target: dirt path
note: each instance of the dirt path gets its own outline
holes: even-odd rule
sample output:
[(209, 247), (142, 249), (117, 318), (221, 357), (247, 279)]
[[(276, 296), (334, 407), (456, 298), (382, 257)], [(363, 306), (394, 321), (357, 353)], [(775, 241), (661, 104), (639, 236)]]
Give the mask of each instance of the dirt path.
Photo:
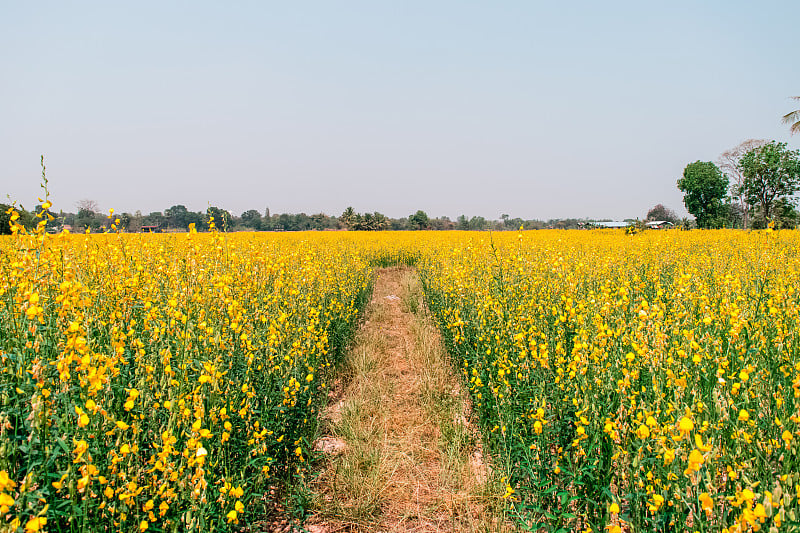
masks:
[(487, 524), (487, 504), (492, 498), (477, 439), (470, 424), (467, 399), (444, 356), (438, 333), (425, 313), (416, 274), (412, 269), (390, 268), (378, 271), (372, 299), (367, 308), (365, 320), (346, 362), (343, 382), (336, 386), (325, 416), (323, 437), (317, 444), (328, 456), (318, 480), (311, 486), (317, 495), (319, 512), (308, 521), (306, 528), (313, 533), (328, 533), (340, 531), (471, 531), (495, 529)]

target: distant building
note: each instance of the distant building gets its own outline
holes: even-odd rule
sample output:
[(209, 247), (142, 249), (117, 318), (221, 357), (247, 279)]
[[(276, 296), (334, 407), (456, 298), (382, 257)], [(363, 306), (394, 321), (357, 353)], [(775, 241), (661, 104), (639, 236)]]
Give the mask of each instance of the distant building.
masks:
[(621, 228), (627, 228), (629, 224), (625, 222), (611, 221), (605, 222), (597, 222), (593, 223), (596, 228), (601, 228), (605, 229), (610, 228), (616, 229)]
[(646, 226), (650, 229), (668, 229), (674, 227), (674, 223), (667, 221), (649, 221), (651, 222), (646, 222)]
[(161, 233), (162, 231), (159, 225), (151, 225), (147, 226), (141, 226), (140, 232), (144, 233)]

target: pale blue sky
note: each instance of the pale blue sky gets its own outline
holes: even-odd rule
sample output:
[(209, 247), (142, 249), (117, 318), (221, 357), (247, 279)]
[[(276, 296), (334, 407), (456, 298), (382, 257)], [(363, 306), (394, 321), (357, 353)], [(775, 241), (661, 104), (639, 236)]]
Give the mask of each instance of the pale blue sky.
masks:
[(37, 202), (40, 153), (45, 155), (56, 209), (73, 210), (78, 199), (94, 199), (103, 209), (155, 211), (180, 203), (195, 211), (216, 204), (238, 214), (247, 209), (338, 214), (348, 206), (398, 217), (422, 209), (432, 216), (466, 214), (497, 218), (503, 213), (524, 218), (583, 217), (641, 217), (658, 202), (685, 214), (676, 182), (688, 162), (713, 159), (746, 138), (778, 139), (800, 148), (800, 136), (791, 137), (779, 118), (799, 104), (787, 97), (800, 94), (799, 49), (800, 1), (545, 2), (427, 1), (168, 2), (0, 2), (0, 191), (30, 207)]

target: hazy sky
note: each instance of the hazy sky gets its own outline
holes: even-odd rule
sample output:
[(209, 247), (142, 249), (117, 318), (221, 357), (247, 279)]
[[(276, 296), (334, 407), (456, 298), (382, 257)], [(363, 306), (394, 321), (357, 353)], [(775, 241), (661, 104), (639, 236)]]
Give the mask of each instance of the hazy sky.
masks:
[(800, 94), (800, 1), (541, 2), (537, 1), (475, 1), (107, 2), (14, 2), (0, 1), (0, 191), (30, 207), (37, 203), (40, 153), (45, 155), (55, 208), (73, 212), (78, 199), (93, 199), (104, 209), (151, 212), (182, 203), (195, 212), (215, 204), (238, 214), (246, 210), (340, 214), (347, 206), (397, 217), (422, 209), (431, 216), (468, 214), (497, 218), (503, 213), (522, 218), (587, 217), (641, 217), (658, 202), (685, 214), (676, 182), (687, 162), (712, 159), (747, 138), (776, 139), (800, 147), (779, 118), (800, 104), (788, 98)]

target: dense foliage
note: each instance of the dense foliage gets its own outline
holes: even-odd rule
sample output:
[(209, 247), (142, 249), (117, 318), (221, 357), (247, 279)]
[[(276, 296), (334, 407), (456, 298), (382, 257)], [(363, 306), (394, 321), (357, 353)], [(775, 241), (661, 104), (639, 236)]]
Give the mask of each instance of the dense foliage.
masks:
[(794, 212), (795, 194), (800, 186), (800, 151), (787, 149), (786, 143), (771, 142), (753, 149), (745, 154), (738, 163), (744, 179), (739, 191), (749, 205), (754, 206), (757, 216), (764, 221), (771, 221), (776, 218), (793, 228), (796, 222), (796, 213)]
[(728, 179), (714, 163), (697, 161), (686, 166), (682, 178), (677, 181), (678, 189), (684, 192), (684, 203), (688, 212), (695, 216), (698, 228), (718, 228), (723, 226), (726, 217), (724, 201), (728, 192)]

